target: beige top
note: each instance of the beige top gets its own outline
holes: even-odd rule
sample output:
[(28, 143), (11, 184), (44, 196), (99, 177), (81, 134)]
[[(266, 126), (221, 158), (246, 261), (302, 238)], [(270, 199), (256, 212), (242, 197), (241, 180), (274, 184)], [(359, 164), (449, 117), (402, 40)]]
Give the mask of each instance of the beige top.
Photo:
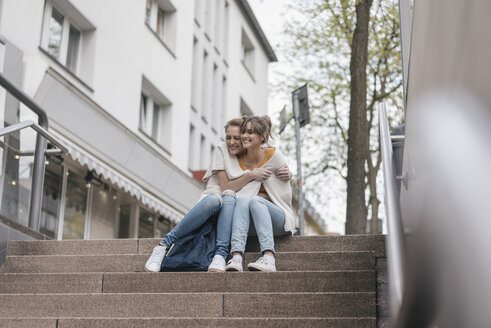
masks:
[[(257, 195), (262, 184), (274, 204), (283, 210), (285, 217), (284, 229), (294, 234), (295, 228), (296, 218), (291, 204), (292, 200), (292, 190), (289, 184), (289, 181), (285, 181), (278, 178), (273, 173), (266, 181), (260, 182), (255, 180), (250, 182), (236, 193), (240, 196), (244, 196), (253, 197)], [(230, 180), (238, 178), (251, 170), (242, 170), (236, 156), (230, 155), (225, 143), (221, 143), (216, 149), (213, 158), (207, 171), (203, 179), (208, 181), (207, 186), (200, 199), (211, 193), (221, 193), (220, 187), (215, 173), (219, 170), (225, 170)], [(280, 151), (277, 148), (273, 155), (262, 167), (273, 172), (287, 163)]]

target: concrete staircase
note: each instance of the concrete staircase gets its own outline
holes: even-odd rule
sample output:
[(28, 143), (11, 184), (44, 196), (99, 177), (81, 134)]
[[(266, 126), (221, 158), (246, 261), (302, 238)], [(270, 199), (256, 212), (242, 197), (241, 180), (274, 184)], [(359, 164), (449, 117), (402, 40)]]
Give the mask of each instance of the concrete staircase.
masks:
[[(253, 272), (233, 273), (152, 273), (142, 272), (145, 262), (158, 239), (130, 239), (81, 241), (9, 241), (6, 262), (0, 269), (0, 327), (235, 327), (377, 327), (377, 287), (381, 283), (377, 279), (377, 258), (385, 258), (385, 243), (384, 236), (366, 236), (312, 237), (284, 237), (276, 240), (278, 273)], [(256, 240), (250, 240), (245, 264), (259, 257)]]

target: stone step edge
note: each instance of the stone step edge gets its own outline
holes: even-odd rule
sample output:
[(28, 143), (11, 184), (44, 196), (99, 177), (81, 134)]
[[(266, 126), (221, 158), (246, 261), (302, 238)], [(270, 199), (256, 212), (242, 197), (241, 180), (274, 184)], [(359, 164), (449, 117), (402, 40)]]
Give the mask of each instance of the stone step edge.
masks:
[(153, 320), (157, 319), (188, 320), (204, 319), (207, 320), (211, 319), (214, 320), (219, 320), (223, 319), (228, 320), (241, 320), (260, 319), (271, 320), (275, 319), (286, 320), (294, 319), (321, 320), (330, 319), (343, 320), (350, 319), (348, 320), (357, 319), (374, 319), (377, 317), (1, 317), (2, 320), (34, 319), (55, 320), (61, 319), (66, 320)]
[[(44, 240), (14, 240), (8, 241), (13, 243), (18, 242), (27, 242), (31, 243), (42, 242), (51, 242), (49, 243), (57, 242), (66, 243), (81, 242), (85, 243), (94, 242), (100, 242), (117, 241), (121, 242), (126, 241), (126, 242), (133, 241), (153, 241), (160, 242), (163, 238), (114, 238), (110, 239), (70, 239), (58, 240), (54, 239)], [(304, 236), (292, 236), (288, 235), (284, 236), (274, 236), (274, 240), (295, 239), (349, 239), (384, 239), (386, 235), (384, 234), (351, 234), (349, 235), (340, 235), (334, 236), (326, 235)], [(253, 239), (257, 239), (256, 235), (248, 238)]]
[(61, 297), (69, 295), (76, 296), (90, 296), (113, 297), (120, 296), (153, 295), (151, 296), (160, 295), (170, 296), (175, 295), (210, 295), (214, 294), (219, 295), (279, 295), (277, 296), (286, 295), (355, 295), (366, 295), (371, 294), (375, 295), (377, 292), (296, 292), (292, 291), (292, 292), (220, 292), (188, 292), (180, 293), (176, 292), (164, 293), (41, 293), (43, 294), (35, 293), (22, 293), (0, 294), (0, 298), (6, 298), (9, 296), (18, 296), (20, 295), (24, 297), (45, 295), (43, 296), (59, 296)]
[[(204, 276), (221, 274), (219, 273), (203, 271), (187, 272), (186, 271), (180, 272), (150, 272), (142, 271), (140, 272), (35, 272), (31, 273), (25, 272), (10, 272), (4, 273), (0, 272), (0, 276), (14, 276), (51, 275), (102, 275), (136, 275), (134, 274), (142, 275), (140, 274), (149, 275), (159, 274), (172, 275), (182, 274), (191, 275), (202, 275)], [(229, 272), (230, 274), (234, 274), (234, 276), (248, 274), (246, 275), (261, 274), (274, 274), (279, 273), (284, 274), (288, 273), (292, 274), (299, 275), (307, 273), (316, 273), (314, 274), (323, 273), (368, 273), (366, 272), (372, 273), (377, 270), (365, 270), (333, 270), (317, 271), (313, 270), (291, 271), (262, 272), (258, 271)], [(223, 274), (227, 274), (225, 271)]]
[[(34, 257), (38, 258), (67, 257), (107, 257), (130, 256), (147, 256), (151, 254), (143, 253), (135, 254), (137, 253), (119, 254), (99, 254), (89, 255), (85, 254), (81, 255), (76, 254), (72, 255), (71, 254), (67, 255), (55, 255), (57, 254), (49, 255), (8, 255), (8, 250), (6, 258), (15, 258)], [(287, 254), (285, 255), (294, 254), (345, 254), (343, 255), (350, 254), (374, 254), (374, 251), (315, 251), (311, 252), (307, 251), (302, 251), (298, 252), (276, 252), (276, 254)], [(260, 254), (259, 252), (246, 252), (245, 255), (256, 256)]]

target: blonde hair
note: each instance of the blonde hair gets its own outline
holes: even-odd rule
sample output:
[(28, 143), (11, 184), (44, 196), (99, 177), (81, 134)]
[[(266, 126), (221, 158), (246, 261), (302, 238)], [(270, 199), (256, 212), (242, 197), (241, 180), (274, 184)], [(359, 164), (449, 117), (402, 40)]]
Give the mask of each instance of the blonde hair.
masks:
[(225, 126), (224, 125), (225, 133), (229, 127), (234, 126), (240, 128), (242, 127), (243, 119), (239, 118), (235, 118), (227, 122)]

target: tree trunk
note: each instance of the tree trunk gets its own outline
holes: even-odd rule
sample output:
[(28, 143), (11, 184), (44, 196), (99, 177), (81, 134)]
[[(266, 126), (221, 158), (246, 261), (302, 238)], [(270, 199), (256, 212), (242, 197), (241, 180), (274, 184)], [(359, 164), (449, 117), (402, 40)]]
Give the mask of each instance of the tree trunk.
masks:
[(370, 11), (372, 0), (358, 0), (356, 7), (356, 14), (357, 20), (353, 36), (350, 68), (351, 86), (350, 84), (351, 93), (349, 123), (348, 138), (348, 155), (347, 164), (348, 168), (347, 181), (347, 204), (345, 234), (361, 234), (366, 233), (367, 211), (365, 196), (365, 181), (366, 173), (365, 169), (366, 161), (366, 139), (369, 138), (366, 119), (367, 79), (367, 74), (366, 72), (367, 64)]
[(375, 234), (380, 233), (378, 225), (378, 215), (380, 202), (377, 196), (377, 191), (376, 178), (378, 170), (372, 169), (368, 174), (369, 186), (370, 194), (370, 198), (371, 218), (370, 233)]

